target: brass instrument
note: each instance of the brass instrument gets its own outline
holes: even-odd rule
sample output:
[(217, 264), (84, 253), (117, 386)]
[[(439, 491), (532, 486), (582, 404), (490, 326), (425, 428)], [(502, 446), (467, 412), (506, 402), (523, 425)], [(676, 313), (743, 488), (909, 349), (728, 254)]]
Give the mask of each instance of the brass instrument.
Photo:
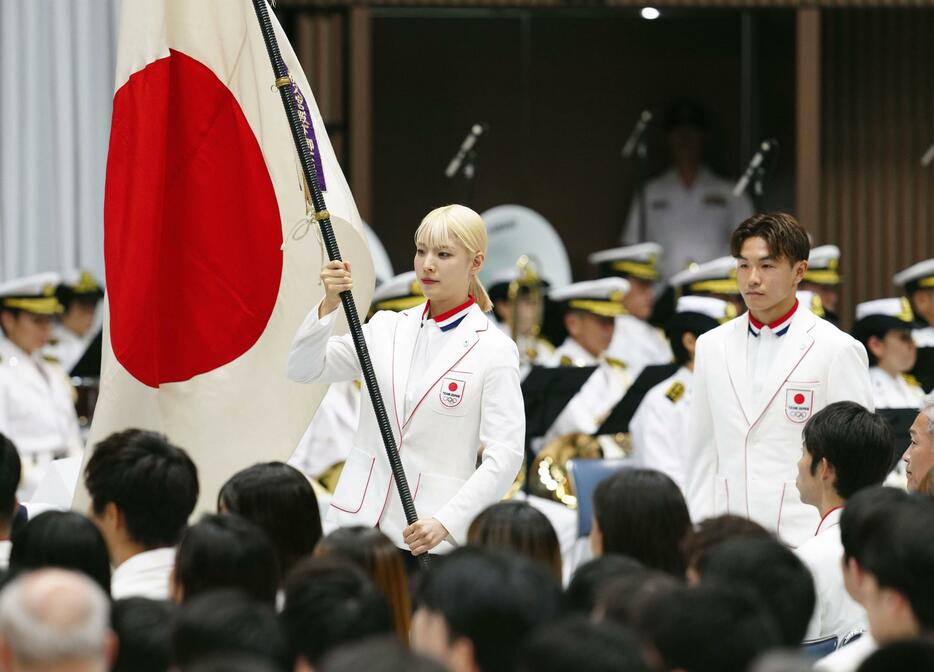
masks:
[[(522, 365), (532, 364), (539, 358), (542, 344), (539, 336), (544, 315), (544, 299), (541, 279), (528, 255), (522, 254), (516, 262), (516, 278), (509, 283), (507, 294), (510, 310), (510, 333), (512, 340), (516, 343)], [(525, 318), (521, 313), (520, 300), (525, 289), (527, 299), (534, 304), (534, 315), (529, 326), (525, 329)]]
[(559, 437), (547, 444), (536, 456), (530, 475), (530, 494), (561, 503), (572, 509), (577, 509), (577, 500), (568, 473), (567, 464), (570, 459), (598, 459), (603, 457), (603, 451), (597, 438), (583, 433), (575, 433)]

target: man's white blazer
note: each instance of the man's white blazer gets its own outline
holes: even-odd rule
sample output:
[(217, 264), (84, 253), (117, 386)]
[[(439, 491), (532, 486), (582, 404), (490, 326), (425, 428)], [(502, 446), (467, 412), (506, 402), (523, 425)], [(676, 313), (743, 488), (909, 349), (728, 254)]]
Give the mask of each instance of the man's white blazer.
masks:
[(686, 494), (694, 521), (725, 513), (746, 516), (778, 534), (782, 540), (795, 548), (813, 535), (820, 521), (816, 508), (801, 503), (795, 483), (804, 423), (815, 413), (834, 401), (851, 400), (873, 410), (866, 351), (860, 343), (800, 305), (764, 382), (764, 392), (758, 404), (750, 397), (747, 369), (748, 312), (698, 338), (695, 362), (695, 387), (692, 402), (686, 484)]
[[(524, 452), (525, 416), (518, 371), (518, 354), (515, 344), (489, 321), (486, 315), (474, 304), (432, 363), (413, 370), (419, 374), (419, 402), (404, 416), (405, 398), (413, 351), (424, 305), (400, 312), (379, 311), (364, 327), (364, 334), (419, 519), (434, 517), (449, 531), (450, 537), (432, 552), (445, 552), (466, 541), (467, 530), (474, 517), (486, 507), (500, 500), (508, 491), (521, 465)], [(340, 526), (377, 526), (399, 547), (406, 548), (401, 536), (406, 523), (368, 392), (363, 391), (357, 433), (329, 508), (327, 521)], [(298, 382), (333, 382), (358, 378), (362, 375), (350, 336), (329, 337), (335, 312), (318, 321), (316, 305), (297, 333), (288, 360), (288, 376)]]

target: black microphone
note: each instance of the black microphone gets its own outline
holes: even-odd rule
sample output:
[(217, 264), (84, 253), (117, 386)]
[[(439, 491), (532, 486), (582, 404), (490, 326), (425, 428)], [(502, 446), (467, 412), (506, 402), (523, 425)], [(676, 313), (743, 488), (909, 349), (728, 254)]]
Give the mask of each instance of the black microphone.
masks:
[(745, 191), (750, 181), (763, 162), (765, 158), (779, 143), (774, 138), (763, 141), (760, 145), (759, 148), (753, 156), (745, 172), (737, 182), (733, 190), (733, 195), (738, 197)]
[(641, 112), (637, 121), (625, 143), (621, 151), (622, 158), (630, 158), (637, 148), (638, 142), (652, 120), (653, 116), (650, 110), (646, 109)]
[(482, 134), (489, 130), (489, 125), (485, 123), (477, 123), (472, 126), (457, 152), (448, 165), (445, 171), (445, 177), (450, 178), (455, 177), (459, 171), (468, 153), (474, 146)]

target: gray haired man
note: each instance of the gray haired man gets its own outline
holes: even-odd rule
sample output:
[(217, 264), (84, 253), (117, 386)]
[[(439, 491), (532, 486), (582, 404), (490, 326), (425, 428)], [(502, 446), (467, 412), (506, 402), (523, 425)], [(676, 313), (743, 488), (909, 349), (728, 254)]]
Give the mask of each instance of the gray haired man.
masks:
[(923, 491), (929, 494), (934, 493), (934, 393), (926, 396), (922, 402), (920, 412), (909, 430), (911, 441), (902, 458), (906, 464), (907, 482), (908, 490), (914, 492)]

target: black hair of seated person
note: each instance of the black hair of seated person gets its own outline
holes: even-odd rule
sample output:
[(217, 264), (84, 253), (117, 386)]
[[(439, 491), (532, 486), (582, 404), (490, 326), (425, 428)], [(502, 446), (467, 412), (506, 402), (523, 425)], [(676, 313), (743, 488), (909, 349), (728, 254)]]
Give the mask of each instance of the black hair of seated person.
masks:
[(92, 521), (77, 512), (49, 510), (42, 513), (29, 520), (14, 536), (10, 553), (7, 581), (21, 573), (49, 567), (73, 570), (88, 576), (102, 588), (106, 594), (110, 595), (111, 569), (107, 545), (100, 531)]
[(641, 618), (642, 612), (646, 605), (653, 600), (657, 595), (675, 590), (683, 586), (683, 582), (667, 573), (656, 570), (646, 570), (645, 572), (610, 580), (599, 595), (593, 616), (599, 620), (615, 624), (622, 627), (637, 627)]
[(199, 487), (197, 468), (185, 450), (170, 443), (164, 435), (155, 432), (130, 429), (109, 436), (97, 444), (85, 468), (85, 481), (95, 515), (102, 515), (107, 505), (113, 503), (124, 516), (129, 538), (148, 549), (176, 546), (198, 499)]
[(684, 576), (685, 564), (681, 549), (682, 541), (691, 528), (690, 516), (682, 492), (670, 477), (658, 471), (647, 469), (623, 469), (600, 482), (593, 491), (593, 514), (603, 541), (603, 553), (616, 553), (631, 556), (650, 568), (662, 570), (679, 577)]
[(780, 632), (769, 613), (747, 590), (720, 585), (702, 585), (693, 587), (683, 587), (673, 591), (660, 594), (644, 608), (639, 629), (646, 643), (652, 645), (664, 663), (664, 669), (670, 670), (678, 668), (692, 672), (744, 672), (759, 655), (782, 644)]
[(860, 490), (868, 487), (881, 485), (897, 459), (896, 440), (889, 423), (881, 416), (852, 401), (840, 401), (828, 405), (812, 416), (804, 426), (802, 435), (804, 448), (811, 457), (810, 474), (815, 475), (822, 460), (826, 459), (836, 472), (833, 487), (840, 498), (847, 499)]
[(185, 669), (194, 662), (210, 656), (222, 655), (251, 656), (267, 661), (278, 669), (291, 670), (292, 664), (287, 645), (272, 607), (252, 599), (240, 590), (229, 588), (206, 592), (195, 596), (179, 607), (171, 633), (172, 660), (175, 666)]
[(911, 497), (907, 492), (898, 488), (880, 486), (865, 489), (857, 493), (847, 501), (840, 518), (840, 531), (844, 562), (855, 559), (859, 564), (863, 564), (863, 557), (867, 544), (867, 540), (878, 530), (886, 526), (894, 515), (893, 509)]
[(726, 540), (736, 538), (754, 538), (775, 539), (774, 535), (756, 522), (744, 517), (732, 514), (725, 514), (705, 519), (699, 523), (686, 536), (681, 545), (686, 564), (688, 570), (696, 570), (703, 565), (710, 550)]
[(338, 647), (326, 656), (318, 669), (322, 672), (359, 672), (364, 670), (368, 672), (444, 672), (445, 668), (439, 663), (431, 659), (413, 652), (396, 638), (384, 636), (376, 636), (359, 642), (355, 642)]
[(597, 605), (598, 599), (607, 584), (615, 580), (635, 575), (641, 575), (648, 570), (642, 563), (630, 557), (617, 554), (606, 554), (580, 565), (573, 573), (562, 598), (562, 612), (568, 615), (577, 614), (589, 616)]
[(392, 616), (386, 598), (367, 576), (353, 563), (337, 558), (312, 557), (301, 561), (284, 581), (284, 603), (279, 619), (293, 658), (304, 657), (310, 665), (317, 666), (327, 653), (339, 646), (376, 635), (388, 635), (394, 632)]
[(544, 514), (525, 501), (501, 501), (491, 505), (479, 513), (470, 525), (468, 532), (468, 544), (481, 547), (516, 553), (538, 563), (558, 581), (562, 581), (562, 560), (560, 544), (553, 526)]
[(783, 645), (791, 647), (800, 646), (813, 613), (816, 597), (813, 579), (809, 570), (795, 553), (776, 540), (760, 539), (734, 539), (722, 543), (711, 550), (700, 572), (701, 583), (716, 583), (736, 587), (744, 587), (753, 592), (764, 607), (769, 610), (780, 631)]
[(275, 546), (282, 575), (286, 575), (300, 558), (311, 554), (323, 534), (318, 503), (313, 489), (307, 478), (295, 468), (282, 462), (268, 462), (253, 465), (234, 474), (220, 489), (217, 502), (218, 510), (235, 513), (257, 524), (269, 537)]
[(902, 500), (884, 506), (875, 518), (875, 526), (865, 526), (862, 547), (856, 558), (863, 571), (872, 575), (879, 587), (899, 592), (909, 604), (912, 614), (923, 632), (934, 632), (934, 583), (931, 579), (934, 559), (934, 501), (924, 494), (915, 493)]
[(0, 528), (5, 528), (11, 526), (17, 507), (17, 501), (16, 492), (19, 486), (22, 471), (21, 462), (16, 446), (8, 437), (0, 432)]
[(929, 639), (911, 639), (892, 643), (876, 650), (861, 663), (856, 672), (890, 672), (894, 670), (908, 671), (934, 670), (934, 642)]
[(238, 588), (252, 598), (269, 605), (274, 605), (279, 582), (279, 571), (274, 546), (263, 531), (253, 523), (235, 514), (205, 514), (200, 521), (186, 530), (178, 547), (174, 575), (175, 586), (183, 602), (210, 590), (224, 588)]
[(204, 657), (193, 662), (177, 668), (178, 672), (282, 672), (282, 668), (265, 660), (253, 656), (235, 655), (222, 655)]
[(650, 672), (650, 668), (645, 659), (641, 644), (632, 632), (616, 624), (598, 622), (579, 616), (554, 622), (536, 630), (526, 640), (519, 650), (517, 672), (566, 672), (570, 670), (577, 672)]
[(451, 642), (464, 638), (471, 642), (475, 662), (480, 672), (502, 672), (515, 670), (517, 647), (533, 630), (559, 617), (561, 593), (558, 582), (531, 560), (493, 550), (467, 546), (459, 548), (439, 561), (419, 589), (418, 606), (443, 617)]
[(140, 597), (132, 597), (114, 601), (111, 611), (112, 628), (119, 642), (116, 659), (111, 668), (111, 672), (164, 672), (171, 666), (171, 630), (176, 611), (174, 603)]

